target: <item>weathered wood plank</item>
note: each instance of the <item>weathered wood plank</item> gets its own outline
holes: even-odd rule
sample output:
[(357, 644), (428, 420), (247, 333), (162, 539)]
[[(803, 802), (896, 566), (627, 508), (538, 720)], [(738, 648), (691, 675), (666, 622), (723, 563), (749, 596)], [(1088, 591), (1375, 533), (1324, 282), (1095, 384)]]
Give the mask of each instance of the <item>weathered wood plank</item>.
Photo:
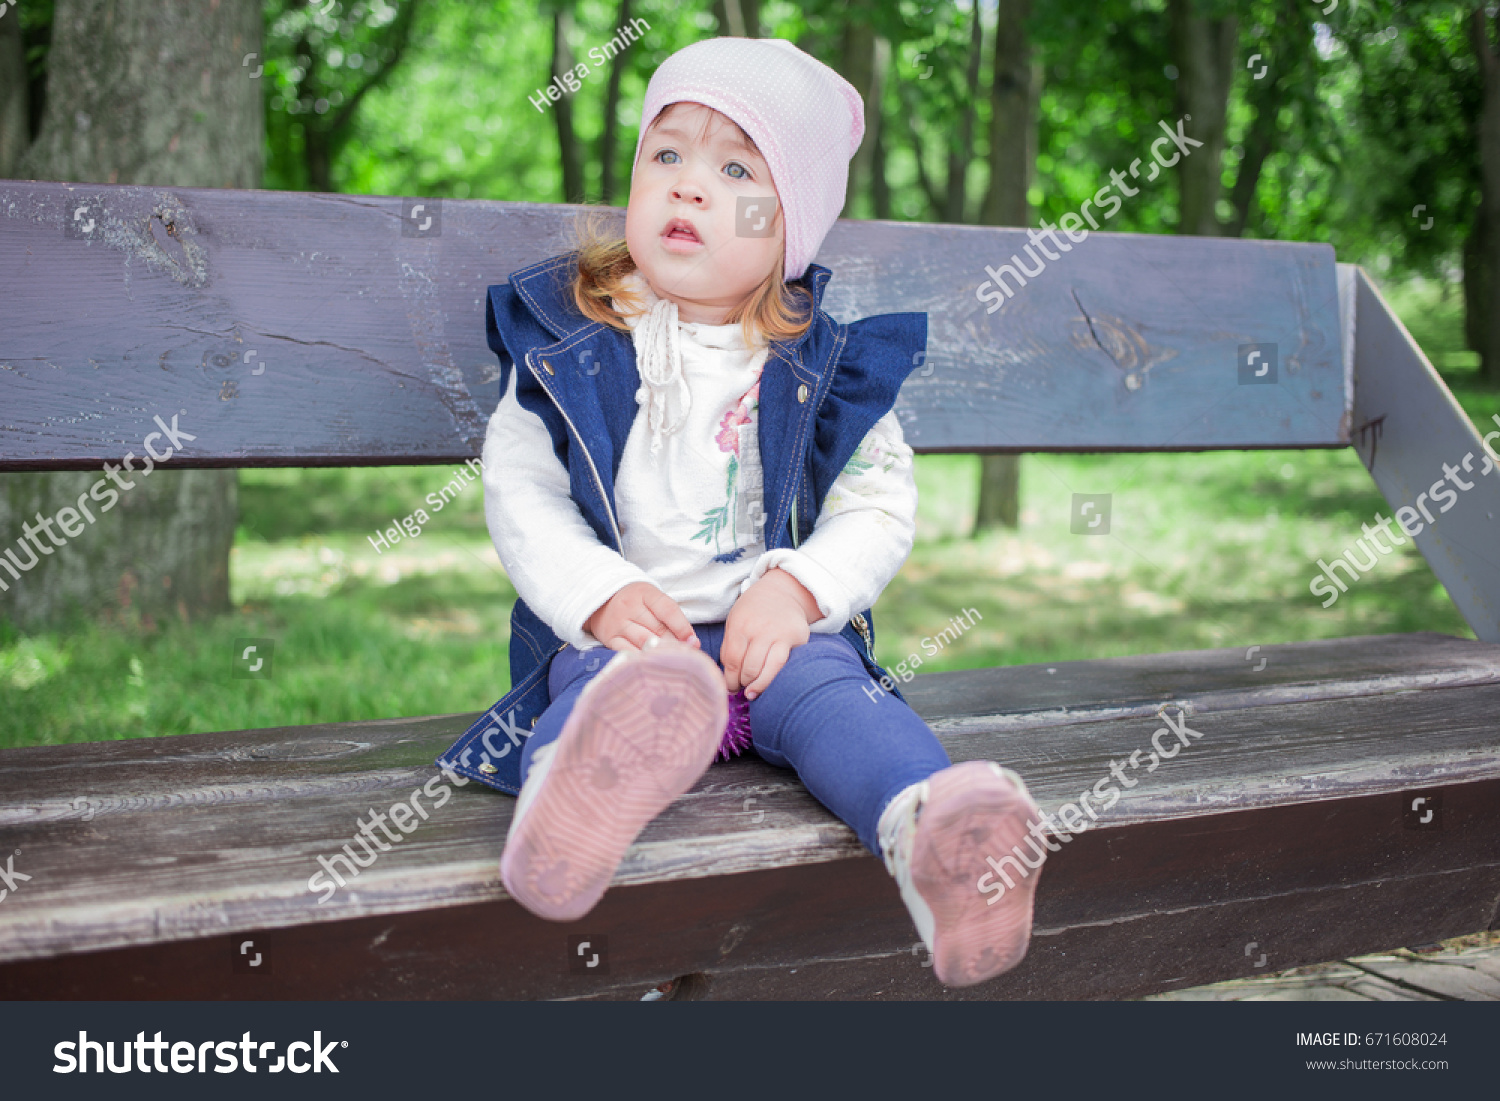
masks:
[[(714, 998), (1102, 998), (1135, 996), (1253, 974), (1261, 951), (1269, 966), (1286, 967), (1471, 932), (1491, 916), (1500, 893), (1500, 780), (1445, 787), (1444, 833), (1404, 830), (1392, 799), (1374, 796), (1199, 816), (1191, 820), (1108, 825), (1074, 839), (1043, 868), (1032, 949), (1019, 968), (983, 986), (951, 991), (936, 983), (894, 884), (872, 857), (698, 879), (616, 886), (581, 923), (544, 923), (508, 900), (173, 942), (0, 965), (0, 998), (304, 999), (309, 998), (638, 998), (662, 980), (686, 973), (706, 973)], [(234, 973), (234, 946), (248, 936), (270, 961), (269, 973)], [(571, 962), (580, 937), (602, 954), (607, 973), (582, 971)]]
[[(514, 801), (471, 786), (461, 791), (323, 905), (307, 881), (353, 835), (370, 808), (385, 810), (435, 775), (428, 763), (469, 716), (290, 731), (220, 734), (0, 752), (0, 850), (21, 849), (16, 867), (34, 876), (0, 908), (0, 960), (456, 906), (502, 899), (496, 865)], [(1021, 770), (1042, 806), (1052, 811), (1109, 776), (1111, 763), (1149, 752), (1161, 697), (1185, 705), (1200, 739), (1152, 774), (1139, 764), (1136, 785), (1100, 817), (1100, 831), (1169, 821), (1182, 836), (1195, 836), (1200, 816), (1262, 808), (1320, 806), (1379, 795), (1396, 816), (1403, 793), (1500, 779), (1500, 648), (1441, 635), (1268, 646), (1265, 674), (1282, 678), (1281, 690), (1250, 686), (1236, 694), (1215, 677), (1237, 650), (1172, 654), (1038, 667), (932, 675), (912, 682), (913, 700), (956, 759), (995, 758)], [(696, 788), (650, 825), (621, 867), (617, 884), (644, 884), (867, 859), (851, 832), (819, 806), (790, 773), (746, 758), (714, 766)], [(1074, 695), (1085, 704), (1068, 720), (1054, 708), (1059, 678), (1108, 688)], [(1192, 895), (1218, 874), (1208, 864), (1181, 884)], [(972, 708), (986, 698), (1004, 700), (1004, 710), (982, 719)], [(1370, 662), (1362, 681), (1345, 651), (1362, 651)], [(987, 676), (1011, 682), (1005, 692), (979, 686)], [(1319, 698), (1320, 667), (1332, 689)]]
[[(956, 736), (968, 730), (999, 731), (1017, 723), (1028, 727), (1154, 717), (1159, 707), (1187, 705), (1197, 711), (1497, 683), (1500, 679), (1500, 647), (1431, 632), (1332, 639), (1261, 646), (1248, 658), (1238, 649), (1183, 651), (919, 675), (901, 688), (914, 708), (937, 729)], [(387, 785), (386, 770), (427, 769), (432, 759), (478, 716), (463, 714), (0, 750), (0, 827), (170, 806), (192, 799), (200, 803), (278, 798), (286, 794), (319, 794)]]
[[(1495, 423), (1482, 438), (1414, 340), (1364, 273), (1352, 268), (1339, 274), (1352, 284), (1357, 318), (1354, 363), (1356, 389), (1354, 441), (1359, 455), (1399, 521), (1411, 524), (1416, 545), (1478, 638), (1500, 643), (1500, 452), (1500, 405), (1496, 406)], [(1350, 531), (1345, 547), (1329, 547), (1329, 560), (1348, 549), (1356, 563), (1369, 563), (1373, 548), (1354, 545), (1361, 533)], [(1340, 570), (1338, 585), (1350, 584), (1349, 575)]]
[(1363, 694), (1492, 683), (1500, 660), (1500, 647), (1432, 632), (1415, 632), (1251, 647), (1169, 652), (917, 676), (901, 690), (928, 722), (951, 724), (955, 730), (973, 716), (986, 726), (1012, 721), (1032, 725), (1154, 715), (1159, 707), (1191, 699), (1198, 710), (1246, 705), (1252, 702), (1308, 702)]
[[(141, 448), (157, 414), (197, 437), (170, 459), (177, 466), (445, 463), (474, 456), (498, 396), (498, 367), (484, 340), (484, 288), (522, 267), (566, 250), (575, 207), (481, 201), (0, 181), (0, 253), (11, 259), (0, 274), (0, 470), (96, 468)], [(987, 271), (1029, 243), (1025, 231), (1003, 228), (840, 221), (818, 259), (835, 272), (824, 304), (840, 320), (911, 309), (930, 314), (928, 360), (907, 382), (897, 408), (916, 450), (1169, 450), (1346, 445), (1352, 395), (1346, 386), (1333, 252), (1327, 245), (1099, 233), (1062, 255), (995, 313), (976, 297)], [(1238, 349), (1255, 342), (1279, 349), (1277, 385), (1239, 385)]]

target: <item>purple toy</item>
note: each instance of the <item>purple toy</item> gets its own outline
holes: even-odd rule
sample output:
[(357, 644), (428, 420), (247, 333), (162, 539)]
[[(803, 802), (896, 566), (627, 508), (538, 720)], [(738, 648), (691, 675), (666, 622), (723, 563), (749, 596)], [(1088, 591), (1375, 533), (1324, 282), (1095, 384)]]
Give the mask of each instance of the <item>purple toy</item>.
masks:
[(732, 756), (737, 756), (750, 746), (752, 741), (749, 716), (749, 703), (742, 689), (728, 694), (728, 717), (719, 748), (719, 758), (726, 761)]

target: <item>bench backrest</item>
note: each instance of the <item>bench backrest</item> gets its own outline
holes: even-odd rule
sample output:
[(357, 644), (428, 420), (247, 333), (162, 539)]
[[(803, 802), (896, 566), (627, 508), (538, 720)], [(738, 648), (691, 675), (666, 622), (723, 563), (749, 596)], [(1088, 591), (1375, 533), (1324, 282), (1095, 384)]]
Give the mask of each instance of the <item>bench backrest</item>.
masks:
[[(0, 274), (6, 415), (0, 425), (0, 469), (92, 467), (118, 459), (172, 412), (197, 439), (174, 462), (179, 466), (437, 463), (476, 455), (498, 396), (498, 369), (484, 338), (485, 288), (524, 266), (568, 249), (576, 207), (260, 191), (8, 183), (0, 185)], [(1025, 230), (841, 220), (818, 257), (834, 273), (823, 305), (838, 320), (912, 309), (929, 313), (929, 355), (904, 387), (899, 406), (910, 444), (920, 451), (1166, 450), (1347, 445), (1351, 391), (1343, 357), (1335, 258), (1329, 246), (1098, 233), (1064, 253), (1044, 237), (1029, 257)], [(1238, 384), (1241, 345), (1275, 346), (1252, 366), (1276, 371), (1276, 386)], [(995, 266), (1012, 298), (994, 289), (985, 265)]]
[[(479, 454), (485, 424), (498, 399), (498, 367), (484, 340), (485, 289), (520, 268), (568, 249), (577, 208), (506, 202), (8, 181), (0, 189), (0, 470), (96, 469), (140, 447), (161, 418), (196, 437), (173, 461), (176, 466), (381, 465), (459, 462)], [(914, 309), (929, 314), (928, 358), (907, 381), (896, 407), (916, 451), (1153, 451), (1356, 446), (1392, 508), (1412, 504), (1448, 464), (1485, 450), (1467, 418), (1366, 277), (1319, 244), (1100, 233), (1080, 242), (1018, 229), (839, 220), (817, 259), (834, 271), (823, 304), (839, 320)], [(1500, 475), (1416, 541), (1480, 639), (1500, 641), (1500, 555)]]

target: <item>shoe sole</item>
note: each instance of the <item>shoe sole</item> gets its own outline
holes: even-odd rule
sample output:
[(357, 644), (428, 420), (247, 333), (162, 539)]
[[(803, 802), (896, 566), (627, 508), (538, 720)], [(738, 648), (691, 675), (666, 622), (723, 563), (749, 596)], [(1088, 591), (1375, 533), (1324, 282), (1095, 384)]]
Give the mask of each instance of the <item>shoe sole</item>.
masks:
[(519, 824), (513, 823), (499, 866), (505, 890), (532, 913), (553, 921), (575, 921), (591, 911), (608, 887), (627, 849), (647, 824), (700, 778), (713, 760), (727, 720), (727, 693), (720, 670), (706, 654), (685, 648), (680, 652), (661, 651), (625, 652), (613, 659), (583, 690), (563, 728), (544, 783)]
[(928, 799), (918, 820), (912, 851), (912, 882), (930, 907), (934, 920), (933, 965), (939, 982), (956, 987), (973, 985), (995, 977), (1018, 964), (1028, 949), (1033, 917), (1033, 902), (1041, 867), (1030, 870), (991, 905), (992, 895), (980, 890), (977, 883), (991, 870), (984, 857), (1000, 858), (1022, 844), (1038, 812), (1032, 800), (1009, 780), (996, 775), (985, 761), (964, 762), (931, 778)]

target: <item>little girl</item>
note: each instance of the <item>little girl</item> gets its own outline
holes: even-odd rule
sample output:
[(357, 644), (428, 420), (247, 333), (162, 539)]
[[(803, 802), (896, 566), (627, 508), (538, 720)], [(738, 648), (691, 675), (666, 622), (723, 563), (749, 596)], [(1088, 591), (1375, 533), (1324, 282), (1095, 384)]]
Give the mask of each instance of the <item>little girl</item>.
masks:
[(819, 306), (830, 272), (810, 262), (844, 204), (848, 165), (864, 133), (861, 95), (834, 71), (782, 39), (714, 38), (676, 52), (655, 71), (646, 93), (622, 241), (587, 235), (580, 249), (511, 274), (508, 285), (489, 287), (488, 343), (500, 358), (502, 399), (486, 430), (484, 476), (487, 523), (517, 595), (511, 644), (513, 689), (438, 763), (520, 796), (499, 868), (506, 891), (535, 914), (554, 921), (577, 921), (597, 903), (641, 829), (703, 775), (725, 735), (729, 693), (744, 691), (751, 743), (761, 757), (796, 774), (894, 875), (941, 982), (958, 987), (984, 981), (1017, 964), (1028, 948), (1036, 873), (991, 896), (977, 886), (994, 862), (1022, 842), (1037, 811), (1018, 775), (989, 761), (952, 764), (940, 743), (874, 661), (870, 607), (912, 550), (917, 499), (911, 456), (892, 406), (925, 347), (925, 314), (888, 314), (841, 326)]

